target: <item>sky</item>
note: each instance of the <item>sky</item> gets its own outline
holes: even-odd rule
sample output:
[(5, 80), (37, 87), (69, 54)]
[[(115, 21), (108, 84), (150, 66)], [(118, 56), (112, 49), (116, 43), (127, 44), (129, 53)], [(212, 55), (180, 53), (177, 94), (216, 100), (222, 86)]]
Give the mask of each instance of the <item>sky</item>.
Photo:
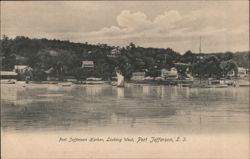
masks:
[(19, 2), (1, 1), (1, 34), (13, 38), (17, 36), (27, 36), (31, 38), (42, 38), (66, 40), (74, 42), (86, 42), (94, 44), (103, 43), (115, 46), (125, 46), (132, 42), (139, 46), (148, 47), (167, 48), (171, 48), (178, 52), (183, 53), (190, 49), (193, 52), (199, 52), (200, 38), (201, 36), (202, 52), (207, 53), (211, 52), (240, 51), (249, 51), (249, 5), (247, 0), (240, 1), (159, 1), (84, 1), (41, 1), (35, 2), (25, 1)]

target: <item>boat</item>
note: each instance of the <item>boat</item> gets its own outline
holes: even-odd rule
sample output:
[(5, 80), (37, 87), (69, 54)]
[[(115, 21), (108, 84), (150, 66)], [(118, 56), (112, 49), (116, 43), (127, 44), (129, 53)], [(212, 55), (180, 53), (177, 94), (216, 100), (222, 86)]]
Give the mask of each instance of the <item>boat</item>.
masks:
[(208, 80), (208, 86), (207, 84), (206, 88), (224, 88), (228, 87), (228, 84), (224, 81), (226, 80), (217, 80), (210, 78)]
[(102, 78), (101, 78), (90, 77), (86, 79), (85, 84), (103, 84), (106, 82), (102, 81)]
[(60, 83), (57, 84), (63, 87), (68, 87), (72, 86), (72, 82), (62, 82)]
[(205, 82), (199, 83), (195, 83), (190, 86), (192, 88), (224, 88), (239, 87), (239, 85), (237, 81), (233, 80), (219, 79), (215, 79), (209, 78), (208, 81), (208, 83), (203, 83)]
[(16, 84), (24, 85), (28, 83), (25, 81), (16, 81)]
[(120, 72), (116, 71), (117, 79), (117, 87), (124, 87), (124, 77)]
[(15, 84), (17, 81), (13, 79), (1, 79), (1, 82), (0, 83), (3, 84)]
[(94, 84), (92, 85), (99, 84), (104, 84), (106, 82), (102, 81), (85, 81), (85, 84)]

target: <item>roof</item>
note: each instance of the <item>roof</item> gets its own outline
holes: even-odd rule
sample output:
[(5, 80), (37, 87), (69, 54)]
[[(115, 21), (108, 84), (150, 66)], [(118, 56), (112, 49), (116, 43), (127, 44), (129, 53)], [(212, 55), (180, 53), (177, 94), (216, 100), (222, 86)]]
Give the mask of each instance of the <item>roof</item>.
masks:
[(8, 71), (0, 71), (0, 75), (3, 76), (16, 76), (18, 74), (16, 72)]
[(241, 71), (245, 71), (246, 69), (242, 67), (238, 67), (238, 70)]
[(28, 67), (27, 65), (16, 65), (15, 64), (14, 69), (24, 69)]
[(92, 61), (82, 61), (82, 64), (94, 64), (94, 62)]

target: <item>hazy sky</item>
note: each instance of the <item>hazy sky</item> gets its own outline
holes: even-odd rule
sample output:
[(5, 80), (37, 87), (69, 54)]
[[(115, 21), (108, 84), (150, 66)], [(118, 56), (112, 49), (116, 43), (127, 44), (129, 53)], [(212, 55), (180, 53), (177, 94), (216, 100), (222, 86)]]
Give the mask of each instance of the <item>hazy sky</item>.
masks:
[(1, 33), (13, 38), (18, 35), (28, 36), (32, 38), (43, 38), (68, 40), (76, 42), (103, 43), (114, 45), (124, 46), (132, 42), (138, 45), (146, 47), (161, 47), (165, 48), (170, 47), (182, 53), (188, 50), (198, 53), (199, 43), (199, 37), (202, 36), (202, 48), (203, 52), (236, 51), (245, 51), (249, 50), (249, 6), (248, 1), (228, 1), (216, 1), (212, 2), (202, 1), (180, 1), (176, 2), (172, 1), (143, 1), (139, 2), (111, 1), (97, 1), (93, 2), (87, 1), (75, 1), (71, 2), (65, 1), (45, 2), (47, 1), (33, 2), (1, 2)]

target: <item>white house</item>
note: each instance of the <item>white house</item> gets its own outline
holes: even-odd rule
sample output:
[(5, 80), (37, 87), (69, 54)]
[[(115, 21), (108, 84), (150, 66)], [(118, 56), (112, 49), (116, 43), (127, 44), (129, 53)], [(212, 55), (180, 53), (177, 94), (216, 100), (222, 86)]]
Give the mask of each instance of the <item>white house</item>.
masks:
[(90, 68), (90, 69), (94, 68), (94, 62), (92, 61), (82, 61), (82, 68)]
[[(238, 72), (237, 76), (240, 77), (245, 77), (247, 74), (247, 69), (246, 69), (242, 67), (238, 67)], [(233, 70), (230, 71), (226, 74), (231, 77), (235, 76), (235, 71)]]
[(0, 71), (1, 79), (16, 79), (17, 75), (17, 73), (12, 71)]
[(178, 73), (176, 68), (174, 67), (173, 67), (169, 70), (165, 69), (161, 69), (161, 78), (164, 79), (174, 79), (178, 78)]
[(109, 57), (117, 57), (121, 55), (120, 47), (119, 49), (118, 47), (113, 49), (112, 49), (110, 53), (111, 54), (107, 56)]
[(28, 69), (28, 71), (32, 69), (28, 66), (26, 65), (16, 65), (15, 64), (14, 69), (13, 71), (17, 73), (25, 73)]
[(242, 67), (238, 67), (238, 76), (241, 77), (245, 77), (247, 74), (247, 69), (246, 69)]
[(131, 81), (132, 80), (137, 81), (143, 81), (145, 78), (145, 72), (136, 72), (132, 73)]

